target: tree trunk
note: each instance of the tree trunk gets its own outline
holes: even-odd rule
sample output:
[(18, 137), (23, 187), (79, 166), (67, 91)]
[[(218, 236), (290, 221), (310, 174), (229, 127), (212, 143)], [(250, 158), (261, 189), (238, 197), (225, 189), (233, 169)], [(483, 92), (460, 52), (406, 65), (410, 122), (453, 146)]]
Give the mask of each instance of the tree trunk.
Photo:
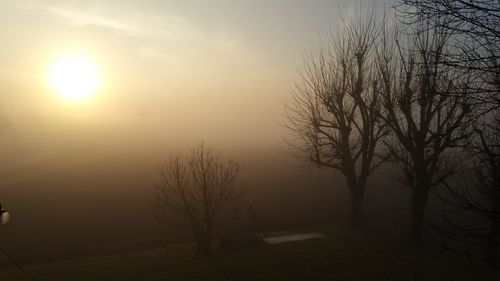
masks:
[(362, 227), (363, 223), (363, 207), (365, 190), (364, 187), (358, 186), (352, 186), (350, 189), (351, 208), (350, 209), (350, 223), (352, 227), (358, 229)]
[(490, 206), (492, 217), (490, 217), (491, 222), (490, 231), (488, 235), (488, 246), (486, 250), (486, 255), (488, 259), (496, 268), (500, 268), (500, 217), (497, 215), (500, 214), (500, 201), (499, 190), (500, 190), (498, 182), (500, 182), (496, 176), (495, 178), (497, 183), (492, 191), (491, 195), (489, 196)]
[(492, 177), (494, 182), (490, 189), (490, 192), (486, 193), (487, 198), (490, 207), (489, 210), (491, 211), (490, 224), (490, 228), (488, 236), (488, 245), (486, 249), (486, 257), (491, 263), (494, 267), (500, 269), (500, 204), (500, 169), (499, 160), (495, 159), (494, 164), (495, 169), (492, 169)]
[(410, 237), (413, 242), (417, 244), (421, 244), (423, 240), (422, 234), (422, 230), (424, 214), (425, 210), (428, 200), (428, 196), (427, 187), (422, 186), (421, 184), (417, 184), (415, 189), (411, 197), (411, 212), (412, 212), (411, 216)]
[(197, 252), (203, 255), (209, 255), (211, 251), (212, 233), (212, 222), (207, 222), (201, 232), (200, 230), (199, 232), (198, 232), (196, 241), (197, 243)]
[(492, 224), (488, 239), (488, 246), (486, 250), (486, 254), (488, 259), (496, 268), (500, 268), (499, 249), (500, 251), (500, 225), (498, 221), (493, 221)]
[(205, 255), (209, 255), (211, 251), (211, 241), (210, 236), (205, 233), (203, 233), (198, 236), (196, 241), (197, 245), (197, 252), (200, 254)]

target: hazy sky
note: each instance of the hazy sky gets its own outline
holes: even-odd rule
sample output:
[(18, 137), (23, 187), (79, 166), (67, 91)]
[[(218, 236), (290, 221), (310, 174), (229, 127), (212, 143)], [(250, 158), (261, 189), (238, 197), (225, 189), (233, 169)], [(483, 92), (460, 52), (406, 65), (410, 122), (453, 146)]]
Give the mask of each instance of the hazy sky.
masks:
[[(161, 144), (188, 145), (204, 140), (213, 145), (232, 145), (243, 148), (276, 147), (282, 142), (283, 130), (277, 123), (281, 115), (283, 102), (302, 62), (302, 58), (331, 28), (335, 29), (340, 14), (348, 16), (356, 2), (351, 0), (280, 1), (137, 1), (133, 0), (113, 1), (57, 1), (1, 0), (0, 5), (0, 100), (5, 125), (3, 129), (3, 148), (19, 157), (36, 157), (32, 154), (55, 153), (64, 148), (90, 147), (135, 149), (142, 146), (150, 149)], [(64, 54), (79, 54), (89, 59), (99, 69), (103, 87), (92, 99), (78, 103), (71, 103), (60, 98), (48, 84), (46, 77), (51, 64)]]
[[(114, 240), (118, 234), (131, 238), (130, 223), (141, 225), (133, 231), (144, 231), (157, 225), (146, 197), (156, 179), (155, 169), (175, 150), (188, 148), (202, 140), (219, 150), (228, 151), (243, 164), (242, 182), (253, 191), (260, 204), (269, 204), (278, 215), (285, 206), (293, 206), (299, 217), (301, 210), (315, 209), (325, 215), (324, 207), (343, 209), (342, 202), (347, 202), (341, 180), (329, 170), (311, 174), (292, 165), (283, 140), (286, 130), (278, 124), (283, 112), (283, 104), (301, 67), (304, 54), (318, 44), (320, 38), (338, 27), (339, 15), (349, 17), (356, 3), (366, 8), (369, 1), (339, 0), (289, 0), (208, 1), (98, 0), (72, 1), (0, 0), (0, 139), (0, 201), (13, 213), (13, 220), (3, 233), (3, 240), (17, 255), (24, 248), (28, 256), (41, 245), (49, 245), (70, 241), (72, 245), (79, 245), (75, 237), (108, 233)], [(69, 54), (83, 56), (96, 66), (102, 81), (102, 88), (90, 99), (75, 103), (61, 98), (47, 81), (49, 70), (58, 59)], [(383, 6), (384, 1), (376, 0), (376, 5)], [(90, 217), (88, 210), (100, 215)]]

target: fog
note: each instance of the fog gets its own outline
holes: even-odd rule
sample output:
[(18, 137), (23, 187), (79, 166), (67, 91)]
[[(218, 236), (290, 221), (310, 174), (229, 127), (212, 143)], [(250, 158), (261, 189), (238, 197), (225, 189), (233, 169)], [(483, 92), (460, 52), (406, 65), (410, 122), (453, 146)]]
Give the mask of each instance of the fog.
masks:
[[(340, 13), (353, 10), (347, 1), (316, 1), (305, 9), (305, 2), (262, 1), (263, 9), (241, 2), (226, 1), (221, 9), (205, 4), (187, 5), (181, 0), (168, 5), (156, 0), (141, 5), (134, 1), (122, 1), (120, 5), (95, 1), (77, 2), (47, 1), (42, 4), (34, 1), (3, 1), (0, 5), (1, 41), (10, 43), (0, 47), (0, 118), (0, 200), (12, 215), (9, 226), (1, 229), (1, 244), (24, 263), (86, 255), (99, 255), (135, 249), (152, 248), (174, 242), (191, 240), (188, 230), (159, 222), (147, 199), (157, 178), (156, 170), (173, 153), (190, 149), (201, 142), (235, 159), (243, 165), (240, 181), (245, 187), (245, 201), (242, 208), (255, 207), (259, 228), (267, 231), (343, 220), (348, 212), (349, 200), (343, 179), (338, 173), (304, 165), (295, 159), (287, 141), (290, 137), (282, 125), (283, 107), (306, 52), (338, 22)], [(46, 81), (47, 67), (60, 55), (68, 52), (83, 54), (96, 64), (104, 87), (91, 98), (80, 103), (71, 103), (58, 96)], [(397, 184), (376, 184), (387, 176), (381, 171), (368, 191), (368, 205), (371, 215), (406, 207), (406, 190)], [(383, 188), (388, 192), (371, 195), (371, 190)]]
[[(2, 200), (12, 216), (9, 226), (2, 229), (2, 241), (5, 248), (15, 253), (18, 258), (24, 261), (36, 261), (86, 255), (98, 255), (156, 247), (175, 242), (188, 241), (192, 239), (188, 229), (159, 221), (157, 210), (150, 205), (147, 197), (151, 195), (152, 184), (158, 180), (157, 169), (177, 147), (166, 145), (162, 147), (141, 146), (134, 149), (130, 146), (115, 146), (84, 145), (61, 153), (57, 156), (49, 155), (17, 162), (13, 165), (5, 165), (1, 171)], [(303, 167), (281, 147), (239, 149), (234, 147), (221, 150), (226, 154), (231, 155), (243, 165), (240, 181), (245, 187), (245, 200), (242, 204), (241, 221), (245, 224), (250, 220), (246, 213), (250, 203), (256, 214), (257, 227), (264, 231), (278, 230), (283, 228), (304, 227), (319, 223), (344, 222), (349, 210), (349, 197), (342, 177), (328, 170), (320, 170), (310, 167)], [(381, 213), (401, 212), (407, 205), (406, 188), (399, 186), (378, 186), (375, 182), (368, 191), (367, 202), (371, 217)], [(381, 189), (386, 190), (381, 196)]]

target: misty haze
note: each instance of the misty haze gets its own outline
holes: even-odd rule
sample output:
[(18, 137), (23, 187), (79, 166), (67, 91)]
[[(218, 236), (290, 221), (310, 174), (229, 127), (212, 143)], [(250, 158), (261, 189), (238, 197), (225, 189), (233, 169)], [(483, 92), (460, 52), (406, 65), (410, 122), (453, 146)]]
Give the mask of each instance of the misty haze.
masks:
[(154, 1), (56, 1), (0, 0), (0, 169), (0, 280), (434, 280), (497, 280), (500, 276), (500, 4), (495, 0), (388, 0)]

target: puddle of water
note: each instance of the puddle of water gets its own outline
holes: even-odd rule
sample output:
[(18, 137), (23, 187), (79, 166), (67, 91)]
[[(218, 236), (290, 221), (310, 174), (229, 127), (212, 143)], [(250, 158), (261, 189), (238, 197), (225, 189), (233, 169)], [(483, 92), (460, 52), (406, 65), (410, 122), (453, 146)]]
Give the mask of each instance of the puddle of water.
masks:
[(325, 235), (321, 233), (305, 233), (301, 234), (296, 234), (290, 235), (280, 236), (265, 238), (262, 240), (269, 244), (277, 244), (281, 243), (299, 241), (317, 238), (321, 238), (326, 236)]

